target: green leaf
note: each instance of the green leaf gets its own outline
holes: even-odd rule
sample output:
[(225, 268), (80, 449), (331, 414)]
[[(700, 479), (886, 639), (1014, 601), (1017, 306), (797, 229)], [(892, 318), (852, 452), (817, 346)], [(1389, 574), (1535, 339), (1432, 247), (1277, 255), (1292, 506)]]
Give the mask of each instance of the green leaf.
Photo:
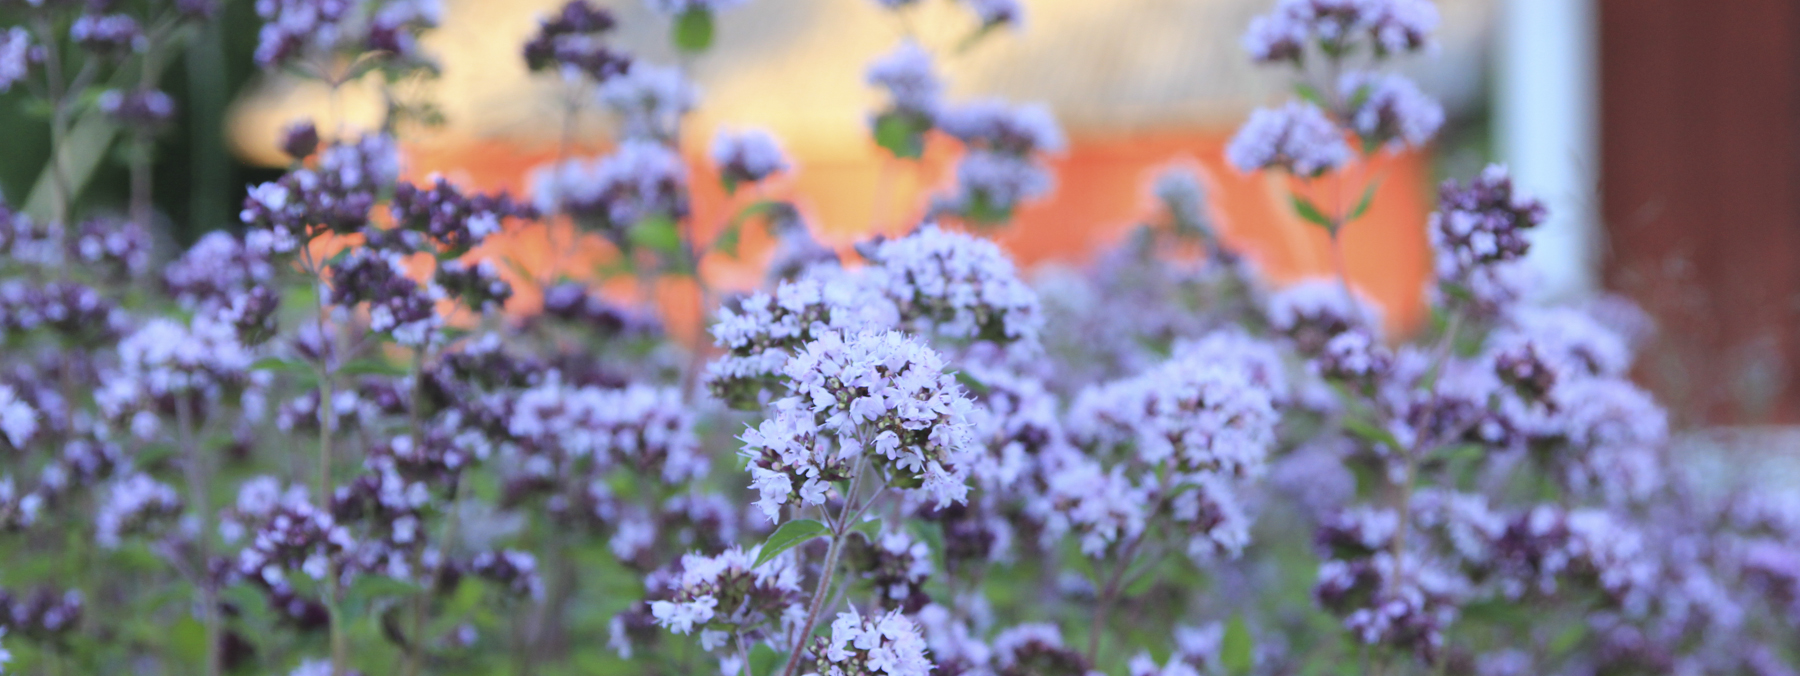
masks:
[(934, 561), (942, 568), (946, 565), (944, 540), (942, 527), (936, 523), (915, 519), (908, 522), (909, 529), (914, 537), (918, 540), (924, 542), (932, 553)]
[(988, 36), (993, 33), (1000, 23), (983, 23), (958, 43), (954, 52), (959, 55), (966, 53), (980, 43)]
[(777, 528), (764, 543), (753, 567), (759, 566), (786, 551), (815, 538), (829, 535), (830, 531), (825, 525), (817, 521), (806, 519), (790, 521)]
[(348, 375), (364, 375), (403, 376), (408, 374), (408, 370), (380, 359), (359, 359), (350, 362), (339, 368), (337, 373)]
[(774, 649), (767, 644), (758, 642), (751, 650), (749, 657), (749, 664), (752, 676), (771, 676), (780, 665), (785, 661), (786, 653)]
[(1587, 624), (1583, 622), (1574, 622), (1552, 640), (1548, 647), (1550, 653), (1554, 658), (1559, 659), (1566, 655), (1580, 644), (1587, 635)]
[(979, 395), (986, 395), (990, 390), (989, 386), (973, 376), (965, 372), (958, 371), (955, 375), (956, 381), (966, 387), (972, 394)]
[(1397, 451), (1404, 449), (1391, 432), (1372, 422), (1356, 417), (1346, 417), (1343, 421), (1344, 428), (1354, 435), (1367, 441), (1384, 444)]
[(275, 357), (265, 357), (254, 361), (251, 365), (251, 370), (268, 371), (305, 375), (313, 374), (312, 367), (298, 360)]
[(169, 628), (169, 651), (181, 661), (196, 665), (204, 664), (206, 660), (205, 629), (201, 623), (191, 617), (180, 617)]
[(921, 157), (924, 149), (924, 131), (929, 128), (926, 123), (909, 114), (894, 111), (881, 114), (875, 121), (875, 140), (878, 145), (892, 153), (895, 157), (905, 159), (915, 159)]
[(678, 50), (689, 53), (705, 52), (711, 45), (714, 39), (714, 18), (711, 11), (700, 6), (688, 10), (678, 16), (672, 28), (672, 41)]
[(877, 536), (881, 530), (882, 522), (878, 519), (872, 519), (858, 524), (850, 529), (851, 531), (861, 534), (867, 542), (874, 543)]
[(1221, 665), (1231, 674), (1248, 674), (1254, 665), (1253, 641), (1246, 623), (1241, 614), (1234, 614), (1228, 623), (1221, 641), (1220, 652)]
[(714, 240), (708, 251), (716, 251), (732, 258), (737, 258), (741, 236), (742, 220), (735, 220), (724, 228)]
[(1321, 108), (1327, 107), (1325, 100), (1319, 91), (1309, 83), (1297, 83), (1294, 88), (1295, 92), (1300, 98)]
[(678, 251), (681, 245), (681, 235), (675, 223), (670, 219), (658, 216), (640, 222), (628, 232), (631, 244), (662, 253), (672, 253)]
[(1372, 204), (1373, 198), (1381, 181), (1377, 180), (1371, 182), (1364, 190), (1359, 200), (1346, 218), (1346, 222), (1354, 221), (1360, 218), (1365, 214)]
[(1314, 204), (1306, 198), (1294, 192), (1290, 197), (1291, 202), (1296, 214), (1306, 221), (1324, 228), (1329, 232), (1334, 231), (1336, 227), (1332, 220), (1327, 216)]

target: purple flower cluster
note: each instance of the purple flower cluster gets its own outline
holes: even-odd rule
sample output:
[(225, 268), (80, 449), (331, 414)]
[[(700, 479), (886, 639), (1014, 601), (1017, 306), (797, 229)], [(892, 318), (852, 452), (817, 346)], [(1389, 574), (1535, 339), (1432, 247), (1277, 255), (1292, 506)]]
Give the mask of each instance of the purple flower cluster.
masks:
[(702, 644), (708, 651), (723, 645), (734, 635), (750, 635), (760, 632), (775, 632), (796, 621), (794, 615), (804, 613), (799, 573), (791, 556), (778, 556), (758, 566), (751, 565), (760, 552), (760, 547), (749, 550), (733, 547), (711, 557), (695, 554), (683, 555), (676, 574), (668, 583), (669, 599), (651, 602), (650, 611), (657, 624), (676, 634), (690, 634), (699, 631)]
[(494, 195), (479, 194), (467, 195), (440, 176), (433, 178), (429, 187), (421, 188), (410, 183), (401, 182), (395, 186), (389, 207), (395, 228), (381, 233), (380, 241), (371, 241), (370, 245), (380, 248), (396, 248), (408, 253), (427, 249), (416, 237), (429, 237), (438, 250), (453, 255), (462, 253), (500, 231), (503, 218), (534, 218), (537, 214), (528, 206), (517, 203), (504, 192)]
[(1337, 336), (1352, 329), (1369, 332), (1372, 338), (1380, 335), (1380, 313), (1374, 302), (1358, 293), (1347, 291), (1340, 282), (1324, 279), (1316, 279), (1295, 284), (1270, 297), (1267, 302), (1265, 315), (1271, 330), (1292, 340), (1297, 350), (1303, 354), (1318, 354)]
[(1547, 214), (1541, 202), (1524, 195), (1515, 189), (1506, 168), (1494, 165), (1483, 170), (1479, 177), (1464, 186), (1449, 181), (1441, 188), (1439, 210), (1431, 215), (1426, 228), (1436, 254), (1435, 267), (1439, 285), (1460, 290), (1457, 295), (1466, 295), (1478, 307), (1493, 312), (1507, 305), (1519, 295), (1513, 277), (1518, 266), (1515, 261), (1524, 256), (1529, 247), (1527, 232), (1543, 222)]
[(1043, 196), (1052, 188), (1052, 177), (1035, 161), (1038, 155), (1063, 151), (1065, 141), (1048, 108), (1041, 105), (1013, 107), (998, 100), (988, 99), (940, 109), (934, 122), (940, 130), (964, 143), (968, 149), (957, 168), (958, 191), (933, 207), (939, 210), (957, 214), (976, 222), (1003, 220), (1023, 201)]
[(597, 229), (615, 242), (624, 242), (630, 228), (647, 219), (655, 217), (678, 218), (687, 212), (687, 172), (680, 156), (662, 144), (646, 140), (633, 139), (623, 142), (614, 154), (589, 161), (575, 160), (535, 170), (531, 178), (534, 203), (541, 214), (570, 213), (584, 226)]
[(1292, 101), (1279, 108), (1264, 108), (1255, 110), (1226, 147), (1227, 160), (1240, 172), (1249, 172), (1279, 168), (1301, 178), (1312, 178), (1335, 169), (1351, 160), (1353, 153), (1345, 142), (1343, 133), (1323, 111), (1313, 104), (1301, 101)]
[(298, 168), (277, 180), (251, 187), (240, 214), (240, 220), (251, 229), (246, 235), (246, 244), (251, 251), (264, 256), (292, 254), (319, 232), (326, 231), (342, 234), (360, 233), (370, 222), (370, 215), (380, 196), (397, 183), (400, 170), (398, 152), (391, 137), (377, 134), (363, 136), (354, 143), (337, 143), (324, 148), (314, 168)]
[(164, 126), (173, 116), (175, 112), (174, 100), (161, 90), (140, 90), (128, 92), (112, 89), (101, 93), (96, 100), (96, 107), (116, 124), (132, 129), (154, 130)]
[(437, 330), (443, 325), (443, 318), (437, 312), (435, 304), (447, 295), (435, 282), (424, 284), (410, 277), (399, 254), (363, 248), (352, 251), (346, 258), (329, 266), (331, 285), (330, 303), (347, 308), (367, 303), (369, 315), (369, 329), (377, 333), (390, 335), (398, 344), (410, 346), (422, 346), (435, 342)]
[(714, 138), (710, 151), (711, 158), (729, 189), (733, 189), (740, 184), (759, 182), (773, 174), (790, 170), (789, 162), (773, 136), (762, 130), (748, 130), (734, 134), (722, 128)]
[(927, 646), (915, 622), (896, 611), (880, 615), (864, 617), (853, 610), (838, 615), (832, 624), (830, 637), (817, 637), (812, 651), (817, 661), (808, 673), (820, 676), (928, 676), (935, 667), (927, 655)]
[(966, 500), (973, 443), (967, 421), (971, 406), (953, 377), (944, 373), (942, 357), (918, 340), (893, 331), (859, 331), (846, 334), (828, 331), (800, 349), (783, 368), (794, 394), (773, 403), (772, 417), (744, 433), (742, 455), (748, 460), (753, 486), (762, 496), (756, 504), (770, 521), (781, 522), (781, 507), (791, 504), (801, 507), (824, 504), (834, 480), (851, 478), (865, 461), (889, 476), (889, 483), (915, 486), (940, 506)]
[(902, 43), (890, 53), (871, 63), (866, 72), (866, 80), (871, 85), (885, 90), (889, 94), (892, 110), (928, 121), (934, 118), (940, 106), (944, 86), (937, 74), (930, 54), (915, 42), (909, 40)]
[(892, 310), (870, 300), (881, 300), (844, 278), (808, 278), (779, 284), (773, 293), (759, 292), (721, 309), (712, 330), (715, 345), (727, 351), (707, 365), (706, 382), (714, 396), (738, 404), (757, 403), (763, 389), (781, 389), (788, 359), (803, 346), (831, 331), (854, 331), (893, 324)]
[(106, 278), (115, 280), (133, 278), (144, 272), (149, 263), (151, 244), (149, 233), (138, 223), (107, 218), (96, 218), (84, 222), (76, 229), (75, 238), (71, 244), (71, 259), (86, 265)]
[(148, 40), (135, 18), (125, 14), (108, 14), (84, 13), (70, 25), (70, 38), (75, 44), (95, 55), (107, 58), (122, 58), (128, 54), (142, 52), (148, 48)]
[(621, 118), (621, 137), (632, 140), (648, 140), (667, 143), (677, 138), (682, 117), (697, 105), (700, 94), (678, 67), (660, 66), (641, 61), (633, 61), (624, 73), (606, 80), (598, 90), (599, 101)]
[(1440, 21), (1436, 6), (1428, 0), (1279, 0), (1274, 10), (1253, 20), (1242, 40), (1242, 45), (1254, 61), (1261, 63), (1289, 62), (1298, 65), (1304, 61), (1310, 47), (1315, 45), (1328, 59), (1337, 60), (1353, 52), (1366, 41), (1374, 56), (1383, 57), (1419, 51), (1430, 44), (1430, 36)]
[(671, 484), (685, 483), (707, 474), (709, 459), (699, 454), (693, 415), (685, 406), (678, 390), (637, 384), (623, 389), (603, 389), (591, 386), (574, 388), (552, 379), (543, 384), (520, 392), (511, 404), (511, 415), (506, 424), (509, 435), (535, 456), (550, 459), (582, 459), (604, 468), (619, 465), (629, 467), (647, 477), (657, 477)]
[(25, 27), (14, 26), (0, 33), (0, 93), (9, 91), (12, 85), (25, 79), (30, 73), (32, 66), (42, 59), (41, 49), (34, 45), (29, 31)]
[(869, 285), (896, 305), (901, 325), (918, 332), (958, 340), (982, 340), (1002, 344), (1017, 342), (1035, 346), (1042, 322), (1036, 293), (1021, 281), (1010, 258), (991, 241), (926, 225), (907, 237), (880, 242), (868, 256), (877, 266), (870, 271)]
[(1382, 74), (1363, 72), (1352, 72), (1343, 74), (1338, 83), (1340, 97), (1353, 105), (1344, 115), (1349, 127), (1369, 145), (1384, 145), (1390, 149), (1405, 147), (1421, 147), (1428, 143), (1443, 124), (1445, 116), (1441, 105), (1419, 90), (1411, 80), (1398, 74)]
[(359, 3), (352, 0), (257, 0), (255, 6), (257, 13), (265, 22), (259, 33), (255, 57), (258, 64), (265, 68), (273, 68), (294, 59), (305, 49), (331, 46), (339, 37), (342, 25), (358, 7)]
[(345, 51), (355, 55), (371, 53), (394, 65), (432, 67), (430, 59), (419, 50), (416, 36), (420, 31), (438, 26), (443, 9), (437, 0), (256, 0), (256, 12), (265, 22), (259, 34), (255, 58), (258, 65), (268, 70), (322, 52)]
[(616, 21), (607, 9), (595, 6), (585, 0), (571, 0), (554, 15), (540, 20), (539, 31), (524, 45), (524, 58), (533, 72), (557, 68), (566, 78), (578, 74), (596, 82), (604, 82), (626, 71), (632, 62), (630, 56), (605, 44), (602, 39), (616, 27)]

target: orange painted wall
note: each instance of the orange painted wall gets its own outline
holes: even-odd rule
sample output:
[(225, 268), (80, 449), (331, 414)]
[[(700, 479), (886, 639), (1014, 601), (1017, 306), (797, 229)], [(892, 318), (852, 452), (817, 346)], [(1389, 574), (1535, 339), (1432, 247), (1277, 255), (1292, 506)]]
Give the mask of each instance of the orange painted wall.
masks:
[[(1223, 164), (1224, 132), (1075, 139), (1069, 152), (1052, 162), (1058, 185), (1053, 197), (1024, 207), (1012, 227), (992, 235), (1025, 266), (1047, 261), (1082, 263), (1153, 213), (1148, 191), (1153, 175), (1177, 157), (1203, 164), (1214, 187), (1214, 206), (1227, 238), (1258, 261), (1269, 276), (1280, 283), (1331, 272), (1328, 236), (1294, 215), (1287, 199), (1291, 179), (1272, 174), (1240, 175)], [(935, 140), (920, 163), (885, 160), (872, 145), (859, 155), (835, 158), (797, 157), (799, 170), (756, 191), (727, 198), (699, 154), (692, 156), (694, 199), (692, 224), (705, 242), (742, 206), (762, 196), (792, 199), (802, 208), (819, 239), (843, 247), (873, 231), (897, 233), (919, 218), (930, 195), (953, 179), (954, 143)], [(1385, 305), (1388, 329), (1404, 333), (1423, 320), (1421, 293), (1431, 265), (1423, 225), (1431, 203), (1428, 163), (1422, 153), (1378, 156), (1347, 171), (1342, 179), (1318, 181), (1300, 188), (1327, 209), (1356, 202), (1367, 179), (1381, 180), (1380, 192), (1367, 216), (1351, 225), (1343, 235), (1348, 269), (1355, 285)], [(417, 176), (439, 171), (462, 185), (523, 193), (530, 168), (548, 160), (552, 153), (495, 143), (453, 148), (408, 148), (409, 171)], [(497, 238), (482, 253), (509, 257), (540, 275), (547, 264), (577, 277), (612, 254), (597, 236), (574, 239), (563, 224), (546, 236), (542, 226), (531, 225)], [(709, 260), (702, 272), (715, 287), (743, 289), (757, 284), (770, 244), (759, 228), (744, 229), (741, 261)], [(659, 289), (659, 301), (674, 308), (695, 308), (691, 287)], [(515, 279), (517, 309), (539, 307), (536, 286)], [(671, 329), (684, 334), (693, 329), (692, 310), (670, 312)], [(619, 292), (630, 293), (629, 282), (620, 282)]]

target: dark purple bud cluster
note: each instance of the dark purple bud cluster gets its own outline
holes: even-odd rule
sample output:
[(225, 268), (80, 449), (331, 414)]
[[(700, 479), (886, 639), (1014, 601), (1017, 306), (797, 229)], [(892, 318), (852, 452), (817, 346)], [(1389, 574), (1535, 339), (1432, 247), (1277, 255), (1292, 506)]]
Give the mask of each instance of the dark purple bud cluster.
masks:
[(874, 587), (877, 604), (884, 610), (900, 609), (911, 616), (932, 601), (923, 589), (932, 572), (932, 553), (925, 543), (916, 541), (904, 532), (891, 532), (876, 536), (873, 540), (853, 539), (846, 555), (850, 569)]
[(193, 308), (226, 304), (234, 297), (273, 281), (276, 269), (265, 257), (250, 250), (236, 237), (224, 232), (213, 232), (201, 237), (191, 248), (163, 269), (163, 289), (184, 306)]
[(469, 573), (500, 585), (519, 597), (535, 599), (542, 599), (544, 595), (543, 581), (538, 571), (536, 559), (531, 553), (511, 550), (481, 552), (475, 555), (468, 562), (467, 569)]
[(128, 457), (117, 443), (76, 437), (64, 444), (61, 453), (42, 469), (38, 486), (34, 493), (46, 507), (52, 507), (71, 496), (77, 491), (92, 487), (113, 477), (116, 471), (125, 466)]
[(60, 334), (78, 344), (116, 340), (126, 329), (126, 314), (112, 301), (90, 287), (72, 282), (53, 282), (35, 284), (17, 279), (0, 282), (0, 330), (15, 333), (44, 329)]
[(164, 126), (175, 115), (175, 102), (169, 95), (159, 90), (149, 89), (128, 92), (114, 89), (103, 92), (96, 100), (96, 107), (116, 125), (140, 131), (154, 131)]
[(1372, 53), (1379, 58), (1419, 51), (1430, 44), (1430, 35), (1437, 27), (1439, 17), (1436, 7), (1426, 0), (1280, 0), (1272, 12), (1254, 19), (1241, 42), (1253, 60), (1260, 63), (1289, 63), (1296, 66), (1304, 64), (1309, 46), (1315, 45), (1329, 58), (1336, 61), (1355, 51), (1365, 42)]
[(1061, 633), (1054, 625), (1040, 624), (1023, 624), (999, 632), (992, 641), (994, 672), (997, 676), (1088, 676), (1092, 671), (1091, 663), (1081, 652), (1064, 644)]
[(8, 636), (18, 635), (42, 641), (56, 641), (65, 634), (75, 629), (81, 621), (85, 606), (83, 595), (79, 590), (71, 589), (60, 592), (48, 587), (39, 587), (27, 593), (20, 594), (0, 588), (0, 629), (4, 629)]
[(465, 195), (443, 177), (436, 177), (431, 187), (421, 188), (409, 183), (401, 183), (395, 186), (390, 208), (396, 228), (426, 234), (441, 249), (453, 255), (463, 252), (501, 230), (502, 220), (506, 218), (533, 218), (537, 216), (530, 206), (515, 202), (504, 192), (494, 195), (479, 194)]
[(98, 14), (88, 13), (79, 17), (71, 24), (70, 37), (77, 45), (95, 55), (107, 58), (121, 58), (131, 53), (144, 51), (148, 46), (148, 41), (136, 20), (126, 14)]
[(1490, 264), (1514, 260), (1523, 256), (1530, 247), (1526, 232), (1543, 222), (1548, 213), (1542, 203), (1517, 192), (1507, 171), (1499, 166), (1490, 166), (1465, 186), (1449, 180), (1441, 187), (1439, 211), (1433, 214), (1429, 223), (1440, 249), (1449, 249), (1466, 265)]
[(53, 222), (40, 222), (24, 213), (15, 211), (0, 201), (0, 252), (8, 262), (19, 263), (48, 268), (62, 265), (64, 261), (63, 232), (61, 224)]
[(524, 46), (524, 57), (531, 71), (541, 71), (553, 68), (580, 73), (597, 82), (603, 82), (626, 71), (631, 63), (631, 56), (604, 44), (603, 39), (617, 24), (608, 9), (595, 6), (586, 0), (571, 0), (556, 15), (541, 21), (539, 32)]
[(591, 293), (584, 284), (577, 282), (561, 282), (544, 291), (543, 306), (544, 315), (590, 327), (605, 337), (626, 337), (656, 335), (661, 333), (661, 326), (654, 318), (637, 313), (608, 301), (597, 294)]
[(1455, 620), (1467, 590), (1459, 577), (1408, 555), (1397, 565), (1390, 553), (1382, 552), (1371, 557), (1347, 561), (1330, 559), (1321, 566), (1320, 579), (1314, 590), (1316, 598), (1325, 609), (1341, 617), (1344, 625), (1359, 642), (1368, 645), (1381, 645), (1413, 653), (1425, 663), (1435, 663), (1441, 658), (1446, 644), (1445, 631)]
[(335, 36), (340, 30), (339, 24), (349, 17), (360, 4), (350, 0), (259, 0), (255, 5), (258, 15), (266, 21), (260, 30), (255, 57), (257, 64), (265, 69), (276, 67), (295, 57), (309, 46), (315, 45), (328, 36)]
[(1535, 343), (1527, 343), (1519, 348), (1497, 354), (1494, 359), (1494, 369), (1497, 376), (1526, 402), (1545, 402), (1553, 406), (1548, 398), (1557, 381), (1557, 371), (1547, 364)]
[(1328, 340), (1313, 364), (1318, 373), (1325, 378), (1350, 385), (1363, 392), (1371, 392), (1393, 367), (1393, 354), (1367, 331), (1358, 328), (1345, 331)]
[(297, 571), (315, 580), (324, 580), (329, 575), (338, 574), (341, 568), (338, 560), (357, 545), (347, 528), (338, 524), (331, 514), (301, 500), (284, 499), (278, 504), (267, 505), (266, 511), (245, 516), (259, 517), (260, 521), (250, 533), (250, 540), (238, 554), (236, 564), (237, 572), (247, 578), (261, 581), (272, 589), (284, 586), (290, 572)]
[(392, 189), (400, 174), (397, 152), (390, 136), (365, 135), (353, 144), (339, 143), (328, 146), (320, 154), (315, 167), (296, 169), (277, 180), (251, 187), (239, 216), (241, 221), (252, 229), (246, 240), (251, 250), (264, 255), (292, 253), (320, 230), (341, 234), (354, 234), (363, 231), (380, 196)]
[(300, 161), (316, 152), (321, 141), (319, 133), (314, 123), (310, 120), (300, 120), (284, 128), (279, 147), (283, 152), (296, 161)]
[(444, 290), (449, 297), (459, 300), (463, 305), (479, 312), (486, 313), (500, 309), (513, 294), (512, 286), (501, 278), (496, 266), (488, 259), (469, 264), (461, 260), (448, 260), (439, 263), (435, 275), (435, 283)]
[(367, 32), (362, 44), (367, 53), (378, 55), (386, 61), (389, 67), (435, 69), (436, 65), (431, 58), (420, 50), (416, 36), (424, 30), (436, 27), (441, 19), (441, 5), (435, 2), (422, 2), (414, 0), (404, 0), (396, 2), (388, 2), (375, 11), (367, 26)]
[(1545, 220), (1547, 213), (1543, 203), (1516, 192), (1506, 169), (1493, 164), (1465, 187), (1448, 181), (1440, 190), (1440, 209), (1429, 217), (1427, 228), (1435, 253), (1435, 271), (1440, 287), (1451, 296), (1464, 298), (1485, 314), (1496, 314), (1518, 298), (1521, 272), (1516, 261), (1525, 255), (1529, 247), (1527, 233)]
[(423, 285), (408, 276), (398, 256), (360, 248), (351, 252), (345, 259), (330, 266), (331, 286), (330, 303), (347, 308), (363, 303), (369, 304), (369, 328), (378, 333), (389, 334), (402, 345), (416, 346), (428, 344), (442, 321), (434, 306), (444, 292), (433, 285)]
[(77, 230), (76, 237), (71, 243), (70, 257), (101, 273), (109, 279), (120, 280), (135, 277), (147, 269), (152, 242), (149, 234), (139, 223), (111, 218), (96, 218), (84, 222)]

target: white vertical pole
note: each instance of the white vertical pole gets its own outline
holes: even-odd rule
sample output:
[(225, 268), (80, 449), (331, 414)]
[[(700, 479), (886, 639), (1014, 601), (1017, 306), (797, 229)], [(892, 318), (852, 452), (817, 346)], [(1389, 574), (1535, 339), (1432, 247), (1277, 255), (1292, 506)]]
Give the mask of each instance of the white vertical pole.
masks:
[(1582, 297), (1598, 290), (1601, 237), (1597, 183), (1599, 167), (1598, 120), (1598, 29), (1596, 0), (1502, 0), (1497, 49), (1497, 89), (1494, 99), (1498, 159), (1510, 165), (1516, 184), (1546, 203), (1550, 218), (1535, 234), (1527, 263), (1535, 271), (1539, 282), (1536, 299)]

